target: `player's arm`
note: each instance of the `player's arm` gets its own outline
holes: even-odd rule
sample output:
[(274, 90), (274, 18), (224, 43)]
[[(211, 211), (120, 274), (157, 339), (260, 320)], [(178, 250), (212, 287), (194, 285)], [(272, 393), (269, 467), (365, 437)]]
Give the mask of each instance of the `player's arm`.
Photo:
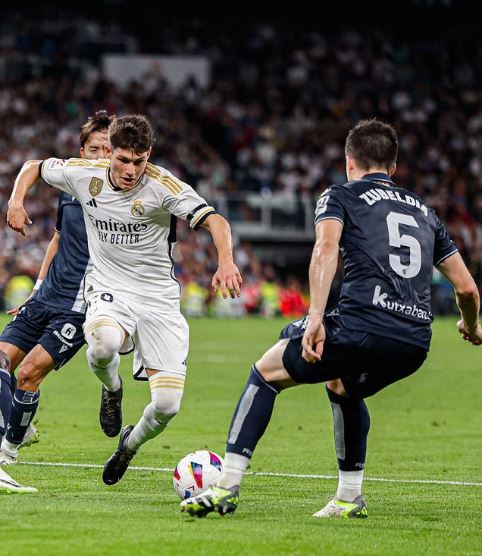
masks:
[(41, 161), (37, 160), (30, 160), (25, 162), (16, 179), (12, 193), (8, 203), (7, 220), (8, 225), (15, 231), (20, 233), (25, 236), (26, 234), (26, 227), (32, 223), (27, 214), (24, 207), (24, 200), (28, 192), (40, 177), (40, 169)]
[(305, 360), (309, 362), (319, 361), (321, 357), (325, 335), (323, 324), (323, 318), (332, 282), (337, 270), (340, 240), (343, 228), (343, 224), (340, 220), (327, 218), (320, 221), (316, 226), (316, 240), (312, 254), (309, 271), (310, 295), (309, 320), (302, 341), (303, 350), (302, 355)]
[(240, 296), (240, 288), (242, 283), (242, 279), (240, 273), (233, 260), (232, 238), (229, 224), (223, 217), (218, 214), (209, 214), (199, 226), (206, 229), (211, 233), (211, 235), (218, 254), (218, 268), (212, 279), (212, 287), (216, 289), (220, 287), (222, 295), (226, 299), (228, 295), (228, 290), (231, 297)]
[(458, 321), (457, 326), (464, 339), (475, 345), (480, 345), (482, 342), (482, 330), (479, 323), (480, 297), (476, 284), (473, 278), (470, 274), (460, 254), (457, 252), (447, 258), (442, 262), (437, 267), (453, 286), (455, 291), (456, 301), (461, 313), (461, 320)]

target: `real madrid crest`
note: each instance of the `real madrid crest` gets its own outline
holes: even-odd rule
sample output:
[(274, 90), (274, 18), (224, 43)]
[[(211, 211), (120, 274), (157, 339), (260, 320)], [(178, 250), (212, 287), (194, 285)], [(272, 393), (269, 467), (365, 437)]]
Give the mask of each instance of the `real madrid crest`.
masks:
[(93, 177), (90, 182), (89, 187), (89, 191), (92, 196), (93, 197), (97, 196), (101, 191), (103, 186), (103, 180), (99, 178)]
[(136, 199), (138, 200), (134, 200), (133, 205), (131, 209), (131, 212), (133, 216), (137, 216), (139, 217), (144, 215), (145, 211), (145, 209), (143, 205), (143, 201), (140, 199)]

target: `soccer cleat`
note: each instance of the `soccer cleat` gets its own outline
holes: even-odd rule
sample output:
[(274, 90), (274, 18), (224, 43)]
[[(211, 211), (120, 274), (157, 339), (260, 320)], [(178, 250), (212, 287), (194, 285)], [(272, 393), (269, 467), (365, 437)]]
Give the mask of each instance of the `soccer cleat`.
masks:
[(368, 517), (368, 511), (363, 496), (359, 495), (353, 502), (342, 501), (335, 498), (330, 501), (324, 508), (314, 514), (313, 517), (330, 518), (364, 518)]
[(239, 486), (234, 486), (229, 489), (217, 486), (213, 486), (198, 495), (187, 499), (180, 503), (181, 512), (187, 512), (190, 516), (203, 517), (214, 511), (218, 512), (222, 516), (229, 514), (233, 514), (239, 505)]
[(105, 464), (102, 478), (105, 484), (110, 485), (116, 484), (123, 476), (128, 467), (130, 462), (136, 454), (136, 451), (132, 450), (127, 447), (127, 440), (134, 427), (133, 425), (128, 425), (123, 427), (121, 433), (117, 450), (114, 453)]
[(31, 423), (27, 428), (24, 438), (18, 447), (19, 449), (29, 447), (34, 444), (39, 442), (39, 438), (40, 436), (37, 428)]
[(5, 472), (0, 467), (0, 493), (32, 493), (37, 492), (37, 489), (33, 487), (23, 486), (17, 482)]
[(117, 391), (113, 392), (108, 391), (103, 384), (102, 389), (101, 402), (99, 416), (100, 424), (103, 431), (108, 437), (114, 437), (118, 435), (121, 429), (122, 423), (122, 408), (121, 406), (123, 393), (121, 377), (118, 378), (121, 380), (121, 386)]
[(8, 450), (4, 447), (0, 449), (0, 465), (10, 465), (18, 463), (18, 450)]

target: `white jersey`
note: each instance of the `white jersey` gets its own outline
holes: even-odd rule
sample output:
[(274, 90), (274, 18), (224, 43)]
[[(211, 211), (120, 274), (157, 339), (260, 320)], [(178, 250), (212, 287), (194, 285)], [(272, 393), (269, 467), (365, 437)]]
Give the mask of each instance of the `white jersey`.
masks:
[(189, 185), (179, 180), (166, 170), (149, 163), (138, 185), (130, 190), (115, 190), (109, 175), (109, 160), (62, 159), (50, 158), (41, 163), (41, 176), (49, 184), (77, 198), (83, 208), (88, 240), (90, 257), (93, 262), (92, 278), (106, 291), (119, 294), (144, 304), (156, 306), (161, 311), (179, 311), (179, 301), (180, 287), (173, 274), (172, 245), (175, 240), (175, 216), (188, 220), (192, 229), (197, 229), (207, 216), (215, 212)]

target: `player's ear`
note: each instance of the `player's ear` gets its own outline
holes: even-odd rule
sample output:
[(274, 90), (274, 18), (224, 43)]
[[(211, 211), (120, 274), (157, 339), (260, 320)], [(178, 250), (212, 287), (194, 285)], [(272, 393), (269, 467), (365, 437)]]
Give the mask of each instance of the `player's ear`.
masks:
[(152, 151), (152, 147), (151, 146), (147, 152), (147, 160), (149, 159)]
[(81, 147), (80, 150), (80, 158), (85, 158), (85, 151), (84, 147)]
[(346, 156), (346, 171), (347, 177), (350, 181), (351, 180), (351, 176), (355, 168), (355, 161), (354, 159), (349, 157), (350, 156)]
[(105, 158), (110, 158), (112, 154), (112, 149), (110, 145), (108, 144), (104, 144), (103, 147), (103, 153)]
[(395, 162), (389, 169), (389, 173), (388, 171), (390, 177), (394, 175), (397, 169), (397, 166)]

